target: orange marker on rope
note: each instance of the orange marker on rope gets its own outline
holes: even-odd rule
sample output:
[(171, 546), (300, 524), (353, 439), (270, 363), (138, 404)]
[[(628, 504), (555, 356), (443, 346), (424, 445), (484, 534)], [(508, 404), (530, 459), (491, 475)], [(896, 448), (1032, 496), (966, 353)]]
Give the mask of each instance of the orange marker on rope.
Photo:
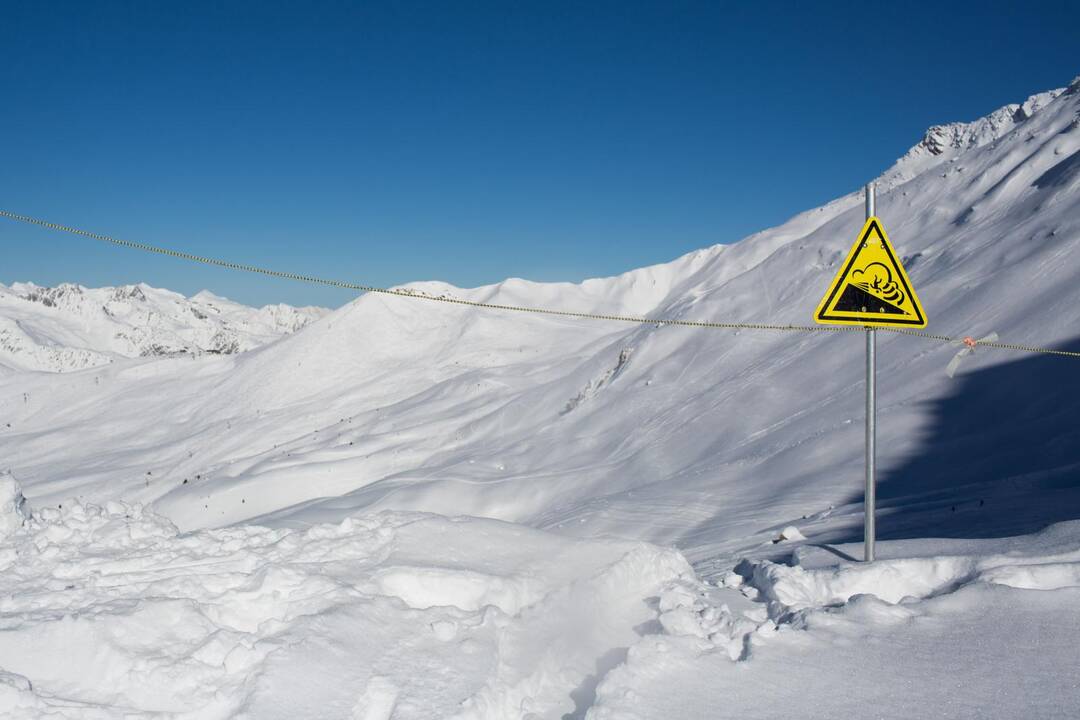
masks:
[(967, 356), (973, 354), (977, 345), (981, 343), (995, 342), (999, 339), (996, 332), (992, 332), (985, 337), (977, 340), (971, 336), (965, 336), (954, 344), (963, 345), (948, 364), (945, 371), (948, 377), (954, 377), (963, 359)]

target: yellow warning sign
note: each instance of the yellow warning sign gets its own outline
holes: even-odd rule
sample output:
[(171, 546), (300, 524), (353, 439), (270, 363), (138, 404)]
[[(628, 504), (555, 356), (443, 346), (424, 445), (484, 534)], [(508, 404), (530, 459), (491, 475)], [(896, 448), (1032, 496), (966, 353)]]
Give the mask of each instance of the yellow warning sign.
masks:
[(817, 323), (872, 326), (903, 326), (922, 329), (928, 322), (910, 281), (891, 244), (879, 218), (869, 217), (813, 316)]

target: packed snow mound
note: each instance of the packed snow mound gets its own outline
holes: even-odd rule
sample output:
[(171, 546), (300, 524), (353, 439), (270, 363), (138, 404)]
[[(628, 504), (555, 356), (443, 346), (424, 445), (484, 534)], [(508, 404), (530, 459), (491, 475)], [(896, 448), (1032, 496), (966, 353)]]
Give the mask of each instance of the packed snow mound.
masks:
[(768, 605), (771, 617), (782, 617), (805, 609), (842, 605), (858, 595), (871, 594), (888, 603), (897, 604), (907, 599), (921, 599), (952, 592), (971, 584), (986, 583), (1033, 590), (1080, 589), (1080, 521), (1054, 525), (1040, 533), (1002, 541), (977, 543), (970, 546), (982, 551), (977, 554), (970, 551), (953, 554), (940, 554), (941, 543), (934, 548), (939, 554), (919, 552), (918, 542), (900, 546), (906, 557), (863, 563), (849, 563), (816, 568), (814, 560), (820, 561), (824, 551), (810, 546), (801, 547), (794, 555), (794, 564), (788, 565), (767, 561), (747, 563), (739, 569)]
[(802, 718), (872, 717), (892, 719), (937, 716), (964, 718), (1073, 718), (1080, 707), (1080, 686), (1072, 672), (1080, 623), (1072, 609), (1080, 598), (1080, 521), (1055, 525), (1036, 535), (985, 541), (927, 540), (880, 544), (881, 559), (869, 564), (838, 560), (860, 550), (860, 545), (802, 549), (791, 566), (766, 561), (746, 562), (714, 587), (674, 582), (660, 597), (662, 635), (648, 636), (630, 648), (626, 663), (609, 673), (598, 688), (596, 704), (587, 713), (588, 720), (641, 720), (665, 717), (714, 717), (765, 718), (788, 717), (795, 706)]
[(43, 509), (21, 529), (0, 543), (0, 713), (6, 718), (250, 718), (259, 720), (317, 718), (462, 718), (559, 717), (587, 707), (597, 680), (657, 616), (650, 599), (672, 582), (683, 582), (693, 574), (679, 553), (639, 543), (576, 540), (494, 521), (394, 513), (357, 517), (300, 531), (243, 526), (179, 536), (173, 524), (139, 506), (114, 503)]
[(29, 516), (29, 510), (20, 485), (11, 473), (6, 471), (0, 473), (0, 540), (9, 536), (25, 524)]
[(230, 354), (249, 350), (297, 330), (327, 313), (325, 309), (311, 307), (297, 308), (281, 304), (251, 308), (204, 291), (190, 298), (143, 284), (93, 289), (71, 284), (43, 288), (30, 283), (15, 283), (10, 287), (0, 286), (0, 365), (21, 370), (64, 372), (106, 364), (120, 358), (206, 353)]

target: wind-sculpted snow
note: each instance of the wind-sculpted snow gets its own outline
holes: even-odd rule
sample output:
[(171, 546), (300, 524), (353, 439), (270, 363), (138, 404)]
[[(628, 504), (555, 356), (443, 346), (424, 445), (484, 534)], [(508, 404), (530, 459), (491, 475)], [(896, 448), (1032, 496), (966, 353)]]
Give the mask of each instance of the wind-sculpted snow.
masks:
[(171, 523), (139, 506), (111, 503), (34, 510), (31, 520), (0, 543), (0, 711), (4, 718), (189, 718), (316, 719), (461, 718), (558, 717), (589, 705), (599, 672), (614, 664), (657, 615), (649, 600), (666, 584), (693, 574), (676, 552), (631, 542), (574, 540), (494, 521), (384, 512), (297, 531), (247, 525), (180, 536)]
[(121, 358), (183, 354), (230, 354), (248, 350), (295, 331), (326, 313), (323, 309), (272, 305), (256, 309), (239, 304), (204, 291), (190, 298), (169, 291), (152, 288), (144, 284), (93, 289), (71, 284), (43, 288), (30, 283), (15, 283), (10, 288), (0, 285), (0, 367), (55, 372), (67, 372), (106, 364)]
[(802, 548), (792, 566), (763, 561), (746, 563), (705, 593), (675, 585), (660, 598), (661, 622), (668, 634), (646, 637), (629, 650), (627, 662), (607, 675), (587, 716), (588, 720), (636, 720), (666, 717), (707, 717), (772, 718), (789, 716), (796, 707), (801, 718), (871, 717), (880, 718), (942, 717), (957, 718), (1071, 718), (1080, 706), (1080, 685), (1072, 672), (1080, 623), (1073, 609), (1080, 598), (1080, 521), (1056, 525), (1037, 535), (993, 541), (883, 543), (881, 559), (869, 565), (838, 559), (860, 547)]

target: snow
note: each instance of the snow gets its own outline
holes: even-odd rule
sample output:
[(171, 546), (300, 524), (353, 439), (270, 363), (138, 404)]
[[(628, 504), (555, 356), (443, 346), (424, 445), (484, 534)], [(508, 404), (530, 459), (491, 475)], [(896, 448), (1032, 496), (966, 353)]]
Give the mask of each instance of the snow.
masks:
[[(1080, 680), (1074, 671), (1080, 624), (1073, 608), (1080, 597), (1080, 521), (1054, 525), (1040, 534), (1011, 539), (967, 542), (958, 555), (924, 555), (931, 546), (942, 551), (945, 542), (886, 542), (878, 546), (884, 558), (867, 565), (839, 559), (838, 555), (858, 553), (858, 544), (804, 553), (812, 567), (750, 561), (738, 570), (746, 577), (735, 589), (719, 589), (706, 599), (686, 597), (669, 615), (681, 611), (680, 623), (664, 622), (669, 635), (646, 638), (631, 649), (626, 663), (612, 671), (600, 686), (588, 720), (728, 716), (744, 718), (785, 718), (797, 707), (799, 717), (1071, 718), (1080, 706)], [(724, 601), (735, 603), (750, 598), (755, 607), (734, 612)]]
[[(858, 334), (719, 331), (514, 314), (369, 293), (333, 312), (244, 308), (203, 292), (189, 299), (145, 286), (100, 290), (13, 285), (0, 296), (0, 459), (0, 618), (0, 713), (7, 717), (430, 718), (909, 717), (1075, 717), (1080, 704), (1075, 666), (1080, 535), (1080, 401), (1073, 360), (979, 347), (954, 364), (960, 346), (881, 332), (878, 339), (879, 562), (861, 566), (863, 447), (863, 338)], [(937, 128), (879, 178), (878, 210), (937, 333), (1079, 350), (1080, 304), (1080, 81), (968, 123)], [(666, 264), (577, 284), (511, 280), (472, 290), (430, 281), (407, 285), (412, 293), (505, 304), (692, 320), (805, 324), (863, 221), (862, 197), (855, 192), (734, 244), (703, 249)], [(227, 325), (241, 352), (213, 352)]]
[(8, 537), (25, 524), (28, 515), (25, 498), (20, 485), (10, 472), (0, 472), (0, 539)]
[(789, 525), (782, 530), (774, 542), (793, 542), (806, 540), (806, 538), (797, 527), (793, 525)]
[(63, 372), (107, 364), (119, 358), (176, 354), (233, 353), (248, 350), (295, 331), (328, 312), (320, 308), (295, 308), (285, 305), (269, 305), (257, 310), (204, 291), (189, 298), (144, 284), (90, 289), (69, 283), (50, 288), (27, 283), (15, 283), (10, 287), (0, 286), (0, 368)]
[(299, 531), (246, 525), (181, 535), (169, 521), (140, 506), (112, 503), (44, 508), (4, 543), (0, 558), (0, 668), (0, 710), (8, 717), (324, 718), (329, 717), (504, 718), (527, 712), (559, 717), (590, 701), (598, 665), (613, 664), (639, 636), (637, 627), (654, 617), (648, 600), (666, 583), (694, 575), (677, 551), (626, 541), (580, 541), (494, 520), (383, 512)]

